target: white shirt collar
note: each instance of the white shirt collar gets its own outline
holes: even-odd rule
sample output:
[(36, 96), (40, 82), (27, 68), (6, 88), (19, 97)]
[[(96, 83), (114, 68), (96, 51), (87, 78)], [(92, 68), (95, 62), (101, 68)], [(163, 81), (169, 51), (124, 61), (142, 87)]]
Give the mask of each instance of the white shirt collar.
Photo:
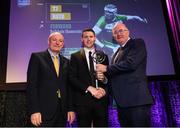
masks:
[(89, 48), (84, 47), (85, 54), (89, 54), (90, 50), (93, 54), (95, 52), (95, 48), (94, 47), (89, 49)]
[(51, 57), (57, 57), (55, 56), (59, 57), (59, 54), (55, 55), (49, 48), (48, 51), (50, 53)]
[(124, 47), (126, 44), (130, 39), (130, 36), (127, 40), (121, 47)]

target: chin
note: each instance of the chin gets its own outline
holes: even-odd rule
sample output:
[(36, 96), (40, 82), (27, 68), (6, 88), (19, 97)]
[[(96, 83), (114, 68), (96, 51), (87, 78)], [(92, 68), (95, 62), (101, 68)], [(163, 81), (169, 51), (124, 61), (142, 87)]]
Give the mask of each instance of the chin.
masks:
[(59, 48), (58, 50), (53, 50), (53, 52), (58, 53), (60, 52)]

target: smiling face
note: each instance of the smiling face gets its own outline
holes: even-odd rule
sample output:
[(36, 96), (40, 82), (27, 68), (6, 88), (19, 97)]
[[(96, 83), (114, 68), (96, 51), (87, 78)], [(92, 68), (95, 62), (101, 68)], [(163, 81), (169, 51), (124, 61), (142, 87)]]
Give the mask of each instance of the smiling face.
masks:
[(122, 45), (128, 40), (129, 36), (129, 31), (127, 27), (123, 24), (122, 23), (118, 23), (113, 29), (112, 31), (114, 39), (121, 45)]
[(62, 34), (57, 32), (50, 34), (49, 38), (48, 39), (48, 45), (50, 50), (54, 53), (58, 54), (63, 47), (64, 45), (64, 38)]
[(89, 48), (89, 49), (94, 47), (94, 44), (96, 39), (95, 34), (91, 31), (86, 31), (82, 33), (81, 41), (82, 41), (84, 47)]

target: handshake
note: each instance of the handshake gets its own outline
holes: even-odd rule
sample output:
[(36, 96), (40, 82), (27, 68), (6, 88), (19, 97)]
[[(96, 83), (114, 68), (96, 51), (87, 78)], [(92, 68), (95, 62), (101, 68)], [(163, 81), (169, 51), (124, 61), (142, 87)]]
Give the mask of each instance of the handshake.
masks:
[[(104, 72), (108, 71), (107, 70), (107, 66), (102, 64), (97, 64), (96, 67), (96, 77), (98, 80), (104, 82), (102, 83), (107, 83), (107, 78), (105, 77)], [(94, 88), (96, 87), (90, 86), (87, 88), (87, 92), (88, 90), (92, 95), (93, 96), (98, 99), (99, 99), (106, 95), (106, 93), (104, 89), (100, 87)]]
[(87, 92), (88, 90), (92, 95), (94, 97), (98, 99), (101, 99), (104, 95), (105, 97), (106, 93), (104, 89), (100, 87), (96, 88), (92, 86), (90, 86), (87, 88)]

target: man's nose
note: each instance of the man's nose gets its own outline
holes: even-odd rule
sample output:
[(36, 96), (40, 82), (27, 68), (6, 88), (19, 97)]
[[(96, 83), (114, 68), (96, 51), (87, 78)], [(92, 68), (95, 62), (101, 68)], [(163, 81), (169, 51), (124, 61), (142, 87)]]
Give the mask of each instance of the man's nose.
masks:
[(88, 40), (90, 40), (90, 37), (87, 37)]

